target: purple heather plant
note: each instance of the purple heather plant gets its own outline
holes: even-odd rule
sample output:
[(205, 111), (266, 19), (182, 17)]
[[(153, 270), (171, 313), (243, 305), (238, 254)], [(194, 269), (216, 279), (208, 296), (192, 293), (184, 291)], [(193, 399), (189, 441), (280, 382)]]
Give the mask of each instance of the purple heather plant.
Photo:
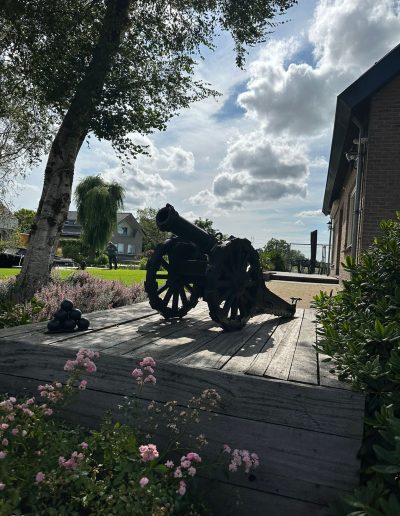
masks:
[(69, 299), (84, 313), (129, 305), (147, 299), (142, 285), (136, 284), (126, 286), (117, 281), (109, 281), (95, 277), (86, 272), (76, 272), (63, 281), (57, 274), (53, 275), (50, 283), (37, 292), (31, 302), (19, 305), (9, 305), (6, 301), (7, 297), (15, 282), (15, 278), (0, 282), (0, 327), (7, 327), (50, 319), (57, 310), (62, 299)]

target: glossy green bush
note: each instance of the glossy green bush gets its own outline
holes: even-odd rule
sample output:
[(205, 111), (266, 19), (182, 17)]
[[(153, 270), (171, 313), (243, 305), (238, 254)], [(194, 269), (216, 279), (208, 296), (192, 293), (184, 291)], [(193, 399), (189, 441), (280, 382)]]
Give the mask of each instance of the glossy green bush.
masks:
[(367, 486), (359, 490), (343, 504), (336, 514), (371, 515), (386, 514), (400, 514), (400, 488), (398, 478), (400, 474), (400, 268), (400, 212), (397, 220), (381, 222), (381, 234), (357, 264), (349, 257), (344, 265), (351, 274), (351, 280), (343, 282), (343, 291), (331, 298), (325, 292), (314, 298), (314, 306), (317, 310), (318, 330), (318, 350), (331, 357), (334, 368), (341, 379), (351, 383), (353, 388), (367, 394), (365, 437), (362, 450), (363, 479)]

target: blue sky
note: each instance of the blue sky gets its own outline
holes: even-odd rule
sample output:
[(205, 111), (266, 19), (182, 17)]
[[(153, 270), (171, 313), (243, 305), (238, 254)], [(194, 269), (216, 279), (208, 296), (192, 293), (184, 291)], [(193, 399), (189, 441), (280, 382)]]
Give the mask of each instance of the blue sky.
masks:
[[(261, 247), (272, 237), (285, 239), (289, 242), (309, 242), (310, 231), (318, 229), (320, 243), (328, 243), (327, 219), (321, 213), (337, 95), (399, 42), (400, 17), (397, 0), (301, 0), (285, 16), (287, 22), (277, 28), (266, 43), (250, 49), (245, 70), (236, 69), (232, 41), (225, 35), (218, 37), (215, 53), (208, 52), (195, 73), (223, 95), (194, 104), (170, 122), (167, 131), (147, 137), (132, 135), (134, 139), (150, 146), (151, 158), (139, 157), (132, 166), (122, 171), (109, 143), (92, 140), (89, 147), (83, 146), (76, 164), (75, 184), (86, 175), (100, 174), (106, 179), (120, 181), (126, 189), (125, 210), (134, 212), (139, 207), (162, 207), (168, 201), (183, 215), (191, 219), (201, 216), (213, 220), (215, 227), (226, 233), (251, 239), (256, 247)], [(45, 163), (32, 171), (20, 185), (19, 195), (14, 201), (14, 206), (36, 209), (40, 195)]]

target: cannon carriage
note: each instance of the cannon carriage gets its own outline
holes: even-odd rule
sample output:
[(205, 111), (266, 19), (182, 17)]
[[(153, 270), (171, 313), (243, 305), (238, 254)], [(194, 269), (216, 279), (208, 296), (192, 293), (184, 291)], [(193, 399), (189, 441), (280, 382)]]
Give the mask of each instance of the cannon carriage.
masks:
[(241, 329), (253, 315), (260, 313), (269, 313), (283, 317), (292, 317), (296, 309), (296, 299), (290, 304), (268, 290), (264, 282), (258, 254), (247, 239), (232, 237), (224, 241), (205, 231), (181, 217), (169, 203), (156, 214), (156, 222), (159, 229), (174, 234), (158, 247), (148, 261), (145, 285), (151, 307), (167, 318), (181, 318), (195, 307), (200, 297), (207, 301), (211, 319), (228, 331)]

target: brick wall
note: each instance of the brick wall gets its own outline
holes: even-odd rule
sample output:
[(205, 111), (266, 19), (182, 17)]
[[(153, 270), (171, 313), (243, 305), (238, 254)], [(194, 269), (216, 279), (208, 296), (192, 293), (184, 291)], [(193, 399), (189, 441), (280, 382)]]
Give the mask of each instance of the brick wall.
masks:
[(363, 211), (362, 217), (363, 225), (361, 236), (361, 249), (365, 249), (372, 243), (373, 239), (379, 232), (379, 220), (393, 218), (396, 210), (400, 210), (400, 75), (374, 95), (371, 100), (369, 119), (367, 160), (365, 175)]

